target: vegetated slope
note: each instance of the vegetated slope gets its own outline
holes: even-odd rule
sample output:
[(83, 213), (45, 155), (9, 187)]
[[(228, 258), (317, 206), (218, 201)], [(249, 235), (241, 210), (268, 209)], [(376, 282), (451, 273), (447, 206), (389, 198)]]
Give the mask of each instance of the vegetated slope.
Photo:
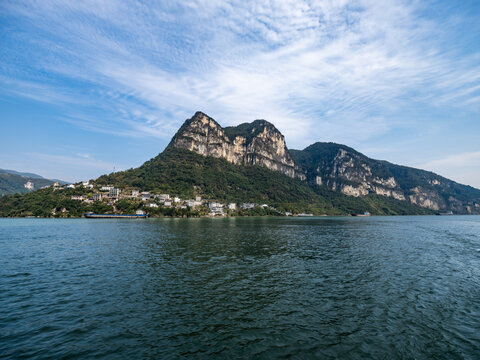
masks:
[(86, 190), (82, 188), (72, 189), (67, 189), (55, 191), (53, 187), (41, 189), (24, 194), (19, 193), (11, 195), (6, 195), (0, 198), (0, 217), (17, 217), (34, 216), (47, 217), (52, 216), (54, 211), (57, 211), (57, 215), (61, 214), (63, 209), (66, 216), (80, 217), (85, 213), (91, 211), (98, 213), (112, 212), (112, 206), (108, 206), (101, 202), (96, 202), (92, 204), (86, 204), (80, 201), (72, 200), (72, 195), (84, 195)]
[(318, 142), (302, 150), (289, 150), (296, 164), (304, 171), (308, 183), (312, 185), (322, 184), (348, 195), (363, 196), (370, 194), (383, 195), (416, 204), (437, 211), (453, 211), (457, 213), (480, 213), (480, 190), (464, 185), (455, 182), (428, 171), (397, 165), (384, 161), (371, 159), (366, 156), (347, 146), (333, 143), (324, 143)]
[(0, 170), (0, 197), (7, 194), (22, 193), (26, 193), (30, 191), (23, 186), (29, 181), (33, 182), (34, 186), (34, 189), (38, 189), (44, 186), (50, 185), (54, 183), (52, 180), (46, 179), (34, 174), (36, 177), (26, 177), (8, 170)]
[(97, 184), (110, 184), (124, 188), (132, 188), (163, 193), (167, 193), (185, 198), (190, 198), (197, 194), (209, 199), (221, 200), (227, 202), (246, 202), (267, 203), (276, 207), (281, 210), (288, 210), (310, 212), (318, 214), (348, 214), (352, 212), (360, 212), (369, 211), (373, 214), (431, 214), (429, 210), (408, 203), (385, 197), (374, 195), (360, 198), (350, 197), (322, 186), (310, 186), (305, 182), (284, 175), (278, 172), (254, 165), (235, 165), (223, 159), (200, 155), (187, 150), (172, 148), (167, 148), (163, 153), (148, 161), (138, 168), (103, 176), (97, 179)]

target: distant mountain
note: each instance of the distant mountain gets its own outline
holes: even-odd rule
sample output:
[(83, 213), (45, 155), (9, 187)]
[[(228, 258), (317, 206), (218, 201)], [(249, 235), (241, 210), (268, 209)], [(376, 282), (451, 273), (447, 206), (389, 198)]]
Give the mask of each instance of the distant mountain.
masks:
[(24, 172), (20, 172), (13, 170), (4, 169), (0, 169), (0, 172), (3, 172), (18, 175), (29, 178), (34, 179), (45, 179), (45, 178), (37, 174)]
[[(20, 172), (11, 170), (0, 169), (0, 196), (8, 194), (22, 193), (26, 193), (30, 191), (39, 189), (45, 186), (52, 185), (56, 180), (45, 179), (45, 178), (37, 174)], [(24, 186), (31, 182), (31, 189)], [(66, 182), (60, 182), (64, 184)]]

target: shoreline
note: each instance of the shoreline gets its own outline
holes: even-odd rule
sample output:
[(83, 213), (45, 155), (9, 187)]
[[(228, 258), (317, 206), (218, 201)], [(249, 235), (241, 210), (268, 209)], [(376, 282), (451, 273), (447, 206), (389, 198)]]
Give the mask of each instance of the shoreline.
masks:
[[(207, 215), (201, 216), (153, 216), (133, 218), (118, 216), (120, 217), (110, 217), (88, 218), (84, 216), (57, 217), (25, 216), (0, 217), (0, 219), (81, 219), (98, 220), (102, 219), (115, 220), (135, 220), (158, 219), (200, 219), (204, 218), (213, 219), (240, 218), (266, 217), (271, 218), (296, 218), (294, 219), (329, 218), (339, 217), (346, 218), (364, 218), (363, 217), (341, 214), (335, 215), (316, 215), (305, 217), (307, 216), (292, 216), (270, 215), (240, 215), (218, 216), (211, 216)], [(406, 216), (425, 217), (429, 216), (438, 217), (440, 215), (433, 214), (398, 214), (394, 215), (372, 215), (365, 218), (377, 217), (408, 217)], [(480, 214), (453, 214), (446, 217), (457, 216), (480, 216)]]

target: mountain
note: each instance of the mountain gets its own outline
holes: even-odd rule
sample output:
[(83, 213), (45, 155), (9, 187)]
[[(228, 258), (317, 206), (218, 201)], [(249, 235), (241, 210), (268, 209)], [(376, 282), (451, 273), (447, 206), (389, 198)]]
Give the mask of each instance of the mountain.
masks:
[[(12, 170), (6, 170), (0, 169), (0, 197), (7, 194), (22, 193), (26, 193), (32, 190), (36, 190), (41, 188), (45, 186), (52, 185), (55, 181), (43, 178), (39, 175), (30, 173), (23, 173)], [(32, 183), (33, 188), (31, 189), (26, 188), (25, 186), (28, 182)]]
[(307, 182), (311, 186), (324, 185), (332, 190), (339, 191), (347, 196), (362, 197), (371, 193), (404, 201), (436, 211), (451, 211), (462, 214), (480, 213), (480, 190), (454, 182), (431, 172), (393, 164), (385, 161), (371, 159), (348, 146), (331, 143), (316, 143), (300, 151), (287, 149), (284, 137), (272, 124), (264, 120), (258, 120), (233, 127), (222, 128), (217, 122), (203, 113), (198, 112), (190, 119), (186, 120), (172, 140), (168, 147), (189, 150), (201, 155), (225, 159), (233, 164), (258, 165)]
[(384, 161), (371, 159), (347, 146), (333, 143), (325, 143), (317, 142), (301, 151), (297, 150), (290, 151), (296, 163), (306, 173), (306, 181), (311, 185), (325, 185), (331, 189), (339, 191), (350, 196), (360, 197), (369, 194), (376, 194), (391, 197), (437, 211), (451, 211), (461, 214), (480, 213), (480, 190), (460, 184), (428, 171), (397, 165)]
[[(122, 193), (128, 195), (133, 190), (150, 191), (157, 194), (166, 193), (186, 199), (199, 195), (206, 199), (216, 200), (226, 203), (254, 202), (258, 204), (266, 203), (280, 211), (290, 211), (296, 213), (306, 212), (316, 214), (343, 215), (367, 211), (379, 215), (433, 214), (433, 211), (402, 201), (374, 194), (359, 198), (351, 197), (323, 186), (309, 186), (307, 182), (286, 176), (279, 172), (256, 165), (236, 165), (222, 158), (200, 155), (184, 149), (167, 147), (162, 153), (137, 168), (102, 176), (91, 182), (96, 189), (77, 186), (73, 189), (56, 188), (51, 187), (23, 194), (8, 195), (0, 198), (0, 216), (52, 216), (52, 211), (56, 209), (56, 216), (82, 216), (85, 212), (110, 213), (115, 210), (105, 202), (97, 201), (91, 203), (73, 200), (71, 196), (82, 196), (88, 198), (97, 192), (102, 185), (113, 185), (122, 189)], [(119, 200), (115, 205), (117, 211), (127, 211), (131, 213), (140, 207), (150, 213), (152, 208), (136, 199), (128, 199)], [(164, 209), (164, 213), (179, 216), (189, 214), (180, 209)]]
[(353, 212), (360, 212), (369, 211), (373, 214), (384, 215), (419, 214), (432, 214), (429, 210), (397, 200), (375, 195), (358, 198), (350, 197), (322, 186), (311, 187), (304, 181), (286, 176), (279, 171), (271, 170), (263, 166), (249, 164), (243, 165), (230, 163), (227, 159), (201, 155), (191, 151), (174, 147), (167, 147), (165, 151), (137, 168), (102, 176), (96, 180), (96, 185), (103, 185), (112, 184), (124, 189), (140, 189), (157, 193), (175, 194), (185, 199), (200, 195), (204, 198), (217, 200), (225, 202), (254, 202), (259, 204), (266, 203), (284, 211), (307, 212), (318, 214), (349, 214)]
[(0, 169), (0, 172), (3, 172), (18, 175), (29, 178), (34, 179), (46, 179), (40, 175), (32, 173), (23, 172), (19, 172), (14, 170)]
[[(87, 211), (112, 211), (112, 207), (105, 202), (83, 202), (72, 200), (72, 196), (90, 197), (104, 185), (112, 185), (120, 188), (122, 194), (129, 194), (130, 190), (149, 191), (155, 194), (165, 193), (187, 199), (198, 195), (206, 199), (240, 203), (244, 202), (265, 203), (281, 211), (302, 212), (321, 214), (342, 215), (367, 211), (377, 215), (430, 214), (452, 210), (456, 213), (480, 213), (480, 190), (459, 184), (430, 172), (392, 164), (385, 161), (371, 159), (347, 146), (331, 143), (316, 143), (302, 150), (289, 150), (286, 146), (284, 137), (272, 124), (264, 120), (258, 120), (233, 127), (222, 128), (216, 121), (203, 113), (197, 112), (192, 118), (185, 121), (164, 151), (137, 168), (102, 176), (92, 182), (94, 189), (79, 186), (74, 189), (43, 189), (23, 195), (5, 196), (0, 200), (0, 216), (50, 216), (54, 209), (62, 209), (62, 213), (77, 216)], [(127, 196), (114, 206), (132, 210), (138, 206), (148, 209), (147, 205)]]
[(264, 120), (257, 120), (251, 123), (245, 123), (235, 127), (229, 127), (223, 128), (213, 119), (201, 112), (197, 112), (193, 117), (185, 122), (173, 138), (168, 147), (179, 148), (195, 152), (201, 155), (225, 159), (234, 164), (247, 165), (257, 165), (280, 172), (290, 177), (303, 177), (296, 167), (294, 162), (286, 146), (284, 136), (276, 129), (274, 125)]

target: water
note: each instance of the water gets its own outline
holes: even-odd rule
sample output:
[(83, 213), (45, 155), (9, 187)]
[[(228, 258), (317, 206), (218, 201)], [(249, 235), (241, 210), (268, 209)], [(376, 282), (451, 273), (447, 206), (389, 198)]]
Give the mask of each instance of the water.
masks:
[(298, 218), (162, 219), (134, 220), (40, 219), (0, 219), (0, 358), (109, 359), (249, 358), (264, 359), (292, 358), (393, 359), (480, 359), (480, 216), (451, 216), (444, 217)]

